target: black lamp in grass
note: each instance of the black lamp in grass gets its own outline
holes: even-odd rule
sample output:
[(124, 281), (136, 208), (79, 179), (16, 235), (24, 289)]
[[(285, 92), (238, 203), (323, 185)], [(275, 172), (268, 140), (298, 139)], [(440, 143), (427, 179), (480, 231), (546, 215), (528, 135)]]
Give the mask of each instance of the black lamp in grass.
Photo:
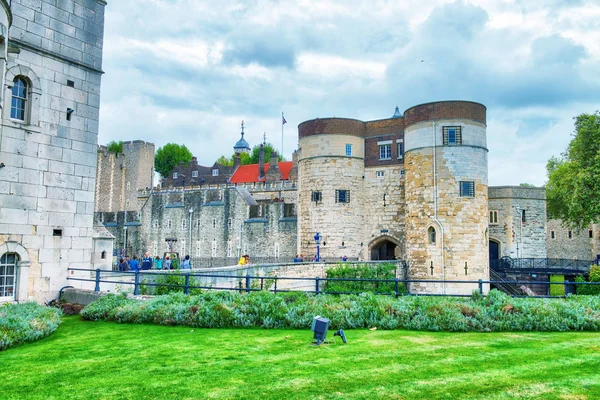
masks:
[[(311, 329), (314, 334), (314, 339), (316, 340), (316, 344), (319, 345), (325, 341), (328, 330), (330, 324), (330, 320), (321, 316), (317, 316), (313, 318)], [(334, 337), (339, 335), (344, 343), (347, 343), (346, 337), (343, 329), (340, 329), (334, 333)]]

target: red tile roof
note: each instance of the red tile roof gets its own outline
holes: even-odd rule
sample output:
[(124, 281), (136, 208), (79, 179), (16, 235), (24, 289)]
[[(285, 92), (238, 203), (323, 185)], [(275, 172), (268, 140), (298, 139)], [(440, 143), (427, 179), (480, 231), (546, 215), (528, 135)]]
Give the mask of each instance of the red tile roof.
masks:
[[(230, 179), (230, 183), (243, 183), (264, 182), (266, 178), (259, 180), (259, 164), (250, 164), (248, 165), (241, 165), (233, 175)], [(293, 162), (289, 161), (283, 161), (278, 163), (279, 170), (281, 171), (283, 181), (284, 180), (289, 180), (290, 171), (291, 171)], [(265, 163), (265, 174), (267, 173), (270, 167), (270, 163)]]

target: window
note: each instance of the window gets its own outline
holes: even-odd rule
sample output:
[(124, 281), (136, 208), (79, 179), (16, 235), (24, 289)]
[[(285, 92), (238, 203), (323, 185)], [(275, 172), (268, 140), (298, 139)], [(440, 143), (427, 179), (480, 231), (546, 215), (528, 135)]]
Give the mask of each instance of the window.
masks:
[(322, 192), (318, 191), (313, 191), (311, 194), (311, 201), (316, 202), (321, 202), (322, 200)]
[(403, 169), (401, 170), (400, 171), (400, 175), (403, 176), (405, 175), (405, 170)]
[(232, 244), (231, 240), (228, 240), (227, 247), (227, 257), (231, 257), (232, 255)]
[(261, 218), (265, 215), (264, 210), (264, 204), (258, 204), (253, 206), (249, 206), (249, 217), (250, 219), (257, 218)]
[(380, 160), (390, 160), (391, 158), (391, 144), (383, 144), (379, 146), (380, 148)]
[(13, 253), (4, 253), (0, 258), (0, 299), (5, 298), (10, 298), (10, 300), (14, 300), (15, 294), (17, 274), (17, 268), (18, 258), (17, 254)]
[(460, 181), (460, 196), (463, 197), (475, 197), (475, 189), (474, 182), (472, 181)]
[(295, 204), (284, 204), (283, 207), (283, 217), (286, 218), (296, 217), (296, 213)]
[(497, 211), (493, 210), (495, 211), (490, 211), (490, 215), (489, 224), (492, 225), (498, 224), (498, 211)]
[(278, 259), (280, 254), (280, 250), (279, 243), (275, 243), (275, 249), (274, 253), (275, 253), (274, 255), (276, 259)]
[(385, 173), (384, 171), (376, 171), (376, 176), (379, 177), (383, 177)]
[(14, 79), (14, 84), (12, 88), (12, 93), (11, 112), (10, 117), (14, 119), (19, 120), (24, 122), (26, 118), (26, 110), (27, 102), (28, 86), (26, 81), (22, 77), (18, 77)]
[(155, 240), (153, 242), (153, 255), (158, 255), (158, 242), (159, 241)]
[(71, 117), (74, 111), (73, 109), (69, 108), (67, 108), (66, 115), (66, 119), (69, 121), (71, 121)]
[(526, 212), (525, 210), (521, 210), (521, 219), (522, 223), (525, 223), (526, 221)]
[(101, 254), (101, 259), (106, 259), (106, 251), (102, 251)]
[(62, 229), (53, 229), (53, 236), (57, 237), (61, 237), (62, 235)]
[(462, 145), (462, 134), (460, 126), (445, 126), (442, 128), (443, 132), (443, 145)]
[(201, 242), (202, 241), (198, 240), (196, 242), (196, 253), (195, 253), (197, 256), (201, 254)]
[(401, 138), (397, 143), (397, 148), (398, 154), (397, 158), (400, 159), (404, 158), (403, 157), (403, 141)]
[(212, 176), (218, 176), (219, 174), (219, 170), (217, 169), (213, 169), (212, 172)]
[(230, 217), (228, 220), (228, 229), (231, 229), (232, 227), (232, 220)]
[(185, 218), (181, 220), (181, 230), (186, 230), (187, 228), (187, 221)]
[(180, 257), (184, 257), (185, 254), (186, 256), (186, 242), (185, 240), (181, 240), (180, 243), (180, 248), (181, 250)]
[(173, 179), (177, 179), (178, 177), (178, 172), (174, 172), (173, 175)]
[(196, 178), (197, 176), (198, 178), (198, 171), (192, 171), (192, 177)]
[(436, 244), (436, 231), (434, 227), (429, 227), (428, 230), (428, 240), (430, 244)]
[(217, 222), (216, 218), (213, 218), (213, 221), (212, 224), (214, 230), (216, 228), (216, 224)]
[(166, 223), (167, 227), (167, 229), (171, 229), (172, 225), (172, 223), (171, 219), (167, 219)]
[(591, 230), (589, 230), (588, 235), (589, 233), (589, 237), (590, 239), (593, 238), (593, 231)]
[(551, 239), (555, 239), (555, 231), (551, 231)]
[(153, 223), (153, 228), (157, 229), (158, 227), (159, 229), (159, 222), (158, 220), (154, 220)]
[(212, 245), (211, 252), (212, 257), (216, 257), (217, 253), (217, 244), (216, 239), (213, 239)]
[(75, 86), (75, 82), (72, 80), (67, 80), (67, 86), (70, 87), (74, 88)]
[(351, 157), (352, 155), (352, 144), (346, 144), (345, 147), (346, 156)]
[(348, 190), (336, 190), (336, 203), (349, 203), (350, 201), (350, 191)]
[(568, 233), (568, 238), (571, 239), (572, 239), (572, 231), (569, 230)]
[(131, 184), (132, 183), (128, 182), (126, 184), (127, 191), (130, 191), (131, 189)]

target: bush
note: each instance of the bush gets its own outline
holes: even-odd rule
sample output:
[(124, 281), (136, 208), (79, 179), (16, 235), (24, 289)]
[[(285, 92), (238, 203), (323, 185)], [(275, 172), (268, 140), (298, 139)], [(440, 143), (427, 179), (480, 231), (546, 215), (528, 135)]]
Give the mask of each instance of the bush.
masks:
[[(384, 263), (375, 265), (362, 264), (339, 264), (326, 270), (326, 274), (327, 278), (351, 278), (374, 279), (395, 279), (397, 266), (391, 263)], [(395, 282), (376, 282), (354, 281), (327, 281), (322, 291), (332, 293), (361, 293), (365, 292), (378, 293), (395, 293)], [(403, 294), (408, 292), (403, 284), (399, 284), (399, 293)]]
[(217, 327), (237, 328), (242, 327), (285, 328), (308, 329), (315, 315), (323, 315), (331, 320), (331, 329), (377, 327), (381, 329), (399, 329), (441, 331), (545, 331), (600, 330), (600, 297), (584, 296), (569, 296), (565, 299), (515, 298), (493, 289), (486, 297), (475, 296), (468, 298), (426, 297), (405, 296), (397, 298), (393, 296), (378, 296), (371, 293), (356, 295), (316, 295), (297, 292), (284, 293), (254, 292), (247, 294), (219, 291), (212, 291), (193, 296), (175, 293), (145, 301), (129, 299), (122, 296), (108, 295), (86, 307), (82, 313), (83, 319), (136, 323), (153, 323), (165, 325), (183, 325), (208, 328)]
[[(600, 295), (600, 285), (576, 285), (576, 293), (583, 295)], [(592, 265), (590, 269), (589, 278), (589, 282), (600, 282), (600, 266), (596, 265)], [(586, 282), (586, 280), (581, 276), (577, 276), (574, 282)]]
[(41, 306), (32, 302), (27, 303), (13, 304), (8, 304), (0, 305), (0, 351), (24, 342), (30, 342), (38, 340), (47, 336), (54, 332), (58, 327), (61, 321), (61, 311), (56, 308)]

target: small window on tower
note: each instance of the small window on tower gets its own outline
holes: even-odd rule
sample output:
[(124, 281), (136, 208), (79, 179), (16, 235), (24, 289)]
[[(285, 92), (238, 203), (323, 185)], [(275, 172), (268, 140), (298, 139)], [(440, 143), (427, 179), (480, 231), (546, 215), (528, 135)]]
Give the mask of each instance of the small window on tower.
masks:
[(428, 240), (430, 244), (435, 244), (436, 242), (436, 231), (434, 227), (429, 227), (428, 230)]
[(348, 190), (336, 190), (336, 203), (349, 203), (350, 201), (350, 191)]
[(551, 231), (551, 239), (555, 239), (555, 231)]
[(345, 147), (346, 152), (346, 156), (351, 157), (352, 155), (352, 144), (346, 144)]
[(443, 145), (462, 145), (462, 131), (460, 126), (445, 126), (442, 128), (443, 132)]
[(318, 191), (313, 191), (311, 194), (311, 201), (314, 202), (321, 202), (322, 200), (322, 192)]
[(589, 233), (589, 238), (593, 238), (593, 231), (591, 230), (589, 230), (588, 235)]
[(460, 181), (460, 196), (463, 197), (475, 197), (475, 189), (474, 182), (472, 181)]

